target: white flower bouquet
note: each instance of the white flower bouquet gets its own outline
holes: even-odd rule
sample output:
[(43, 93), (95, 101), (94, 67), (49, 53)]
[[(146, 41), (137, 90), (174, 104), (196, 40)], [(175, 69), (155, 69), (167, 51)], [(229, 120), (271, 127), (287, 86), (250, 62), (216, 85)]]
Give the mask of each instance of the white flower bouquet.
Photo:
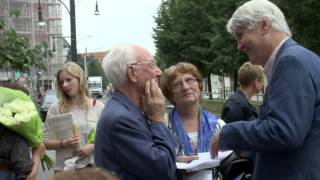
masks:
[(8, 88), (0, 87), (0, 123), (9, 129), (10, 129), (21, 135), (23, 137), (28, 141), (31, 147), (35, 147), (42, 143), (43, 137), (42, 121), (38, 114), (36, 107), (32, 101), (29, 96), (20, 91), (14, 90)]
[[(0, 87), (0, 123), (4, 125), (7, 128), (19, 134), (26, 139), (31, 147), (37, 147), (43, 140), (43, 131), (41, 118), (40, 118), (36, 108), (30, 97), (21, 91), (11, 89), (3, 87)], [(42, 158), (42, 163), (46, 163), (48, 170), (52, 167), (54, 162), (45, 154)]]

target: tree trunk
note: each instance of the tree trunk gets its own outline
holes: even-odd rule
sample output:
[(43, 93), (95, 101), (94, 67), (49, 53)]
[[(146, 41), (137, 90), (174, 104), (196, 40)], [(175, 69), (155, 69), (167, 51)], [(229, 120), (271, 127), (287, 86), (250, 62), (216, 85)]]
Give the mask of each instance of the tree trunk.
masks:
[(238, 73), (235, 69), (234, 73), (233, 78), (234, 87), (233, 85), (234, 89), (233, 87), (233, 92), (235, 92), (238, 86)]
[(209, 99), (212, 100), (212, 93), (211, 80), (211, 74), (209, 73), (207, 78), (208, 80), (208, 89), (209, 95)]
[(222, 75), (222, 97), (224, 101), (226, 98), (226, 94), (225, 81), (225, 77), (226, 76)]

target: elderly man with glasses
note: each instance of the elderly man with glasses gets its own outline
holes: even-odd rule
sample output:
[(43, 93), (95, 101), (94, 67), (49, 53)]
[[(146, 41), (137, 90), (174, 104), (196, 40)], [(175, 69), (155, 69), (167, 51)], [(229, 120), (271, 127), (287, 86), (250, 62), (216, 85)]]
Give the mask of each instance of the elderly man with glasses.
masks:
[(157, 67), (156, 62), (151, 54), (145, 49), (136, 45), (121, 45), (112, 49), (104, 59), (102, 63), (102, 66), (107, 77), (115, 89), (102, 114), (97, 127), (95, 154), (95, 161), (97, 166), (116, 173), (122, 179), (140, 179), (167, 180), (176, 179), (175, 172), (175, 145), (174, 140), (164, 123), (165, 105), (164, 98), (158, 85), (156, 79), (162, 74), (161, 70)]

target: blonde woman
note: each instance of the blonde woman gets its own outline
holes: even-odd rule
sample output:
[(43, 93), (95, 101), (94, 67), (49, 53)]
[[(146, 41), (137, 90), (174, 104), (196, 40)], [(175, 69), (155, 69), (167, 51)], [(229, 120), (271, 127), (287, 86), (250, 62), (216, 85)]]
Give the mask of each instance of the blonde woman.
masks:
[(68, 139), (53, 139), (50, 135), (50, 130), (45, 123), (45, 139), (44, 143), (47, 150), (56, 150), (56, 159), (55, 172), (63, 170), (65, 160), (71, 157), (78, 157), (76, 169), (89, 166), (93, 164), (93, 160), (94, 144), (88, 144), (87, 141), (88, 134), (93, 131), (104, 107), (103, 103), (90, 98), (85, 77), (84, 72), (78, 64), (70, 62), (64, 64), (62, 68), (58, 70), (56, 77), (56, 84), (57, 94), (59, 101), (50, 107), (47, 116), (49, 117), (65, 113), (71, 113), (74, 119), (74, 123), (79, 134)]

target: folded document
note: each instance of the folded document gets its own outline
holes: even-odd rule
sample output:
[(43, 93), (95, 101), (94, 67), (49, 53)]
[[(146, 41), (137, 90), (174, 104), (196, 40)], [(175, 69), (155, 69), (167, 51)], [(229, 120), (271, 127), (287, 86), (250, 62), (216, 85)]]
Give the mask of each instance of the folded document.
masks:
[(61, 114), (49, 117), (48, 117), (46, 121), (49, 127), (49, 131), (52, 139), (53, 138), (58, 140), (61, 139), (68, 139), (75, 135), (74, 133), (75, 125), (74, 127), (73, 117), (71, 113), (64, 113), (66, 114)]
[(197, 160), (193, 160), (192, 162), (188, 163), (186, 163), (176, 162), (177, 169), (183, 169), (189, 171), (195, 171), (217, 167), (220, 165), (221, 160), (222, 160), (232, 153), (232, 150), (227, 151), (219, 152), (217, 157), (214, 159), (211, 158), (210, 153), (211, 152), (199, 153), (198, 154), (199, 159)]

